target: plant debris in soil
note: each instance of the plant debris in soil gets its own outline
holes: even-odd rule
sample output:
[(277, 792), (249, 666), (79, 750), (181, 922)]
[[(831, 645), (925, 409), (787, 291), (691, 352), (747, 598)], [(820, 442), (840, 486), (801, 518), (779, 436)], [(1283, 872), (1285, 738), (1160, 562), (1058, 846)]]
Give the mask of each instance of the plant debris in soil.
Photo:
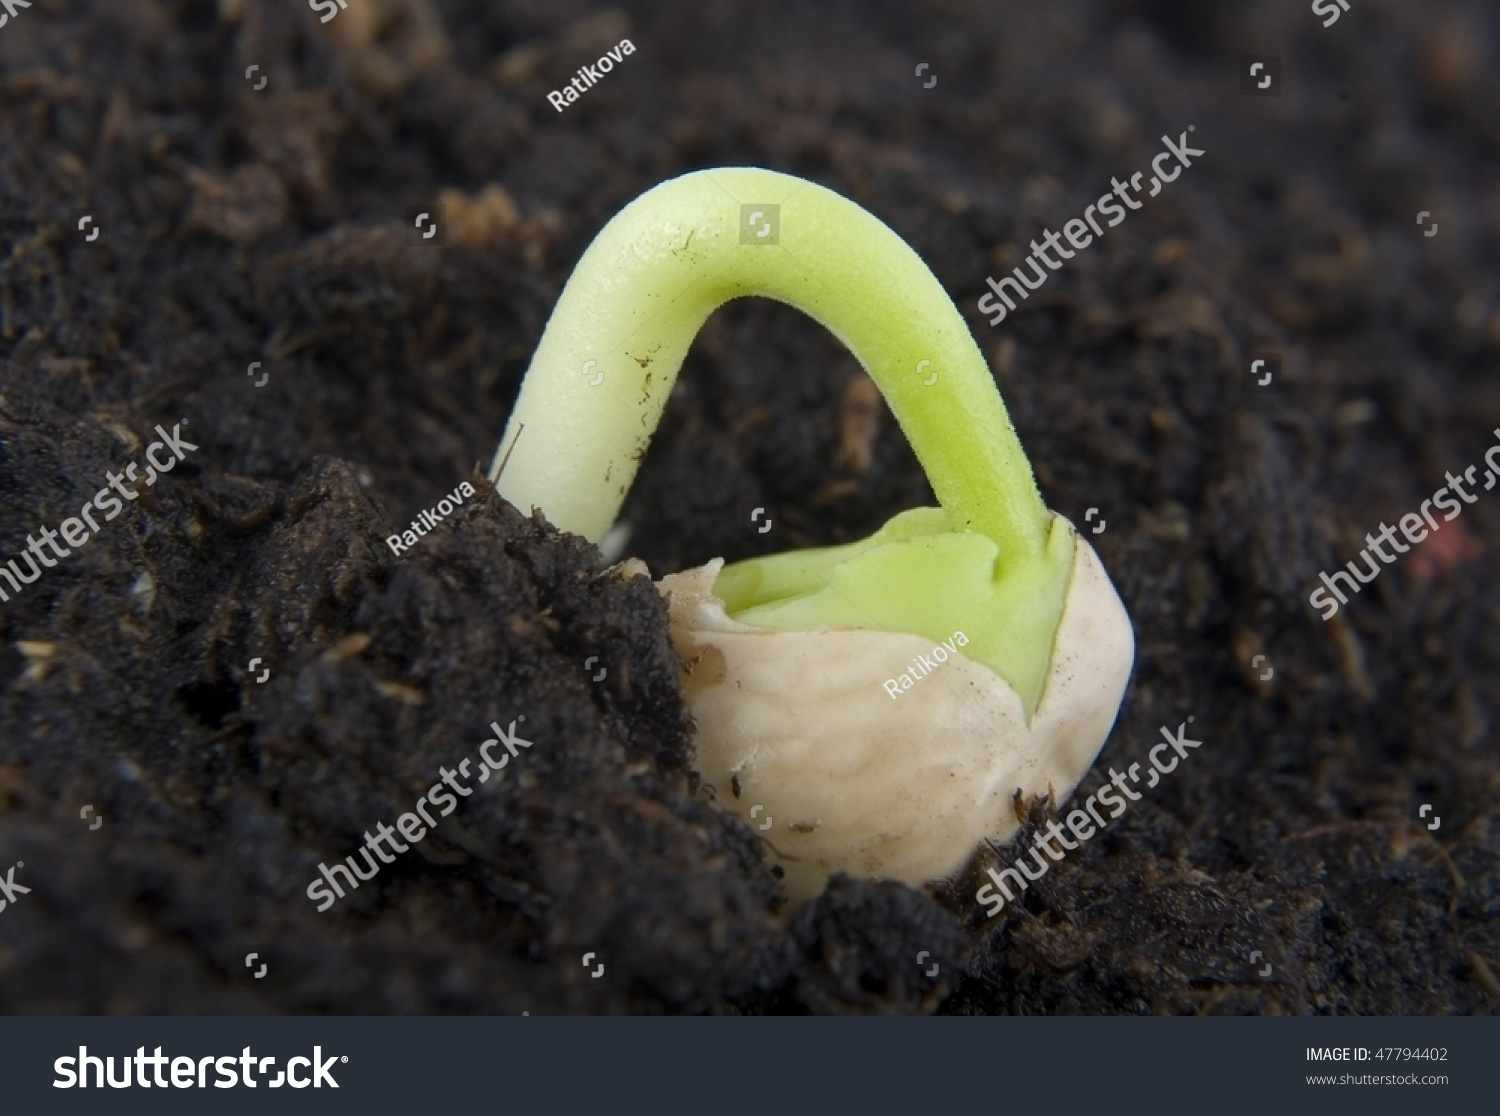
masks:
[[(31, 889), (0, 915), (0, 1009), (8, 1013), (1493, 1013), (1500, 1009), (1500, 767), (1497, 763), (1500, 501), (1485, 496), (1326, 623), (1305, 602), (1316, 581), (1481, 455), (1500, 425), (1497, 152), (1497, 15), (1482, 3), (1365, 3), (1360, 31), (1327, 30), (1296, 4), (1060, 0), (1040, 8), (951, 0), (816, 5), (364, 0), (325, 24), (296, 1), (80, 0), (24, 10), (0, 32), (0, 556), (66, 518), (175, 422), (199, 448), (78, 549), (0, 605), (0, 865)], [(1017, 801), (1022, 836), (927, 890), (838, 876), (819, 899), (787, 911), (756, 832), (719, 811), (699, 778), (661, 598), (649, 580), (503, 502), (481, 477), (555, 297), (590, 238), (630, 199), (671, 175), (710, 165), (760, 165), (806, 176), (858, 201), (909, 241), (958, 301), (987, 354), (1050, 505), (1082, 526), (1089, 507), (1107, 527), (1092, 537), (1137, 626), (1138, 666), (1117, 727), (1079, 793), (1087, 796), (1192, 714), (1202, 748), (991, 920), (973, 893), (1067, 805)], [(860, 538), (932, 494), (877, 392), (838, 341), (787, 307), (751, 300), (718, 311), (699, 335), (622, 516), (650, 573)], [(1209, 154), (992, 329), (973, 305), (994, 276), (1188, 126)], [(372, 879), (320, 913), (305, 890), (505, 725), (522, 717), (531, 747)], [(562, 114), (545, 95), (626, 36), (637, 52)], [(400, 555), (384, 541), (465, 480), (477, 495)], [(1239, 54), (1281, 55), (1283, 96), (1241, 96)], [(1240, 390), (1250, 353), (1280, 354), (1284, 390), (1265, 399)], [(417, 212), (437, 213), (441, 240), (412, 238)]]

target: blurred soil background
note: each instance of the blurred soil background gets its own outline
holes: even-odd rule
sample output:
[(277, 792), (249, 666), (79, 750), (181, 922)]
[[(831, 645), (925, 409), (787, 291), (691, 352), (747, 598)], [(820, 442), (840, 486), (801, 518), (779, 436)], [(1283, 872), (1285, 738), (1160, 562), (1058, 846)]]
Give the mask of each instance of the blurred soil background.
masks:
[[(1500, 42), (1493, 4), (1359, 0), (1327, 30), (1303, 2), (826, 3), (353, 0), (325, 25), (303, 0), (38, 0), (0, 32), (0, 560), (77, 509), (165, 425), (201, 447), (77, 552), (0, 607), (0, 867), (32, 890), (0, 914), (0, 1010), (11, 1013), (354, 1013), (409, 1012), (1492, 1013), (1500, 1009), (1499, 493), (1488, 493), (1324, 624), (1306, 602), (1318, 579), (1484, 454), (1500, 424)], [(972, 894), (1010, 849), (981, 849), (965, 876), (927, 891), (847, 879), (787, 918), (755, 832), (719, 813), (698, 784), (661, 603), (647, 581), (601, 577), (598, 551), (504, 505), (480, 480), (555, 297), (587, 243), (622, 205), (668, 176), (713, 165), (760, 165), (805, 176), (860, 202), (908, 240), (958, 301), (991, 363), (1050, 505), (1080, 525), (1093, 507), (1108, 527), (1092, 537), (1138, 626), (1137, 670), (1116, 730), (1080, 791), (1086, 795), (1192, 714), (1202, 749), (991, 921)], [(834, 338), (788, 307), (748, 300), (717, 312), (698, 339), (625, 510), (633, 552), (658, 576), (709, 560), (853, 540), (932, 495), (877, 392)], [(1190, 126), (1205, 156), (992, 329), (974, 307), (986, 279), (1018, 265), (1044, 228), (1058, 229)], [(531, 748), (424, 841), (324, 914), (304, 894), (320, 863), (342, 861), (502, 725), (522, 715)], [(401, 557), (382, 541), (468, 477), (481, 495)], [(545, 97), (626, 36), (637, 49), (562, 114)], [(1241, 53), (1282, 58), (1281, 97), (1240, 94)], [(1240, 390), (1251, 353), (1283, 355), (1283, 390), (1264, 398)], [(441, 243), (413, 240), (413, 213), (440, 214)]]

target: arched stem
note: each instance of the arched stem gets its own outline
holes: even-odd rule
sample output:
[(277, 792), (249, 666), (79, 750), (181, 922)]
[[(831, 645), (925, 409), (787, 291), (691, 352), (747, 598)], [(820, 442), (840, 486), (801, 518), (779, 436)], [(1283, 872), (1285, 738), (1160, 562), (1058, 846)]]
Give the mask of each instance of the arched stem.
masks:
[(661, 184), (634, 201), (607, 224), (579, 261), (543, 334), (490, 472), (501, 494), (524, 511), (539, 507), (554, 525), (598, 542), (614, 522), (692, 341), (710, 313), (734, 297), (765, 296), (794, 306), (820, 322), (844, 343), (882, 391), (956, 531), (980, 531), (1000, 544), (1002, 565), (1044, 558), (1050, 517), (985, 360), (951, 299), (915, 252), (886, 225), (848, 199), (801, 179), (758, 168), (724, 168), (691, 173)]

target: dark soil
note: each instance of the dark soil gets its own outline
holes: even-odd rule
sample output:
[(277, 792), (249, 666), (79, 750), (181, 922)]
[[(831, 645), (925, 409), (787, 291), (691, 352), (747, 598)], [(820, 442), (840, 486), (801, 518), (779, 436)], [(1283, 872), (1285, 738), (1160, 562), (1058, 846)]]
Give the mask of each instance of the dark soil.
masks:
[[(1489, 493), (1325, 624), (1305, 602), (1317, 580), (1482, 455), (1500, 421), (1499, 19), (1490, 4), (1361, 0), (1327, 30), (1303, 3), (1093, 1), (776, 4), (355, 0), (327, 26), (300, 0), (46, 0), (0, 27), (0, 559), (64, 519), (176, 422), (199, 448), (82, 548), (0, 607), (0, 872), (33, 889), (0, 914), (0, 1010), (12, 1013), (489, 1012), (1492, 1013), (1500, 1009), (1499, 494)], [(1138, 627), (1137, 674), (1087, 793), (1192, 714), (1203, 748), (992, 922), (972, 900), (983, 869), (1015, 854), (984, 849), (965, 877), (933, 892), (845, 879), (788, 919), (755, 832), (717, 812), (699, 785), (661, 602), (648, 581), (602, 576), (598, 551), (508, 507), (480, 479), (559, 288), (592, 236), (628, 200), (673, 174), (710, 165), (761, 165), (806, 176), (858, 201), (904, 235), (959, 301), (992, 364), (1050, 505), (1080, 524), (1095, 506), (1108, 527), (1093, 538)], [(932, 495), (887, 411), (871, 423), (864, 374), (832, 337), (788, 307), (749, 301), (716, 313), (699, 338), (624, 512), (651, 572), (857, 538)], [(994, 276), (1191, 125), (1205, 157), (992, 329), (973, 307)], [(530, 748), (419, 845), (324, 914), (304, 894), (320, 863), (342, 860), (503, 724), (522, 716)], [(403, 556), (382, 541), (468, 478), (480, 495)], [(545, 95), (626, 35), (638, 50), (561, 115)], [(1241, 53), (1283, 58), (1281, 98), (1240, 95)], [(1285, 390), (1268, 400), (1238, 390), (1251, 352), (1283, 354)], [(444, 243), (412, 241), (413, 212), (443, 214)], [(777, 530), (761, 536), (748, 516), (766, 506)]]

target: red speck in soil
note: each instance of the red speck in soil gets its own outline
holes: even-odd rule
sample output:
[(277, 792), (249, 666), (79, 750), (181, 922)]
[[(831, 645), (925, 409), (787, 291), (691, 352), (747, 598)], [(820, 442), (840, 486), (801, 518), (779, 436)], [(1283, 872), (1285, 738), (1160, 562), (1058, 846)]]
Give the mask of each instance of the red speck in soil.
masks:
[(1465, 531), (1461, 523), (1452, 523), (1433, 533), (1417, 551), (1412, 561), (1412, 574), (1419, 585), (1426, 585), (1437, 573), (1445, 573), (1451, 568), (1482, 554), (1484, 548), (1478, 540)]

